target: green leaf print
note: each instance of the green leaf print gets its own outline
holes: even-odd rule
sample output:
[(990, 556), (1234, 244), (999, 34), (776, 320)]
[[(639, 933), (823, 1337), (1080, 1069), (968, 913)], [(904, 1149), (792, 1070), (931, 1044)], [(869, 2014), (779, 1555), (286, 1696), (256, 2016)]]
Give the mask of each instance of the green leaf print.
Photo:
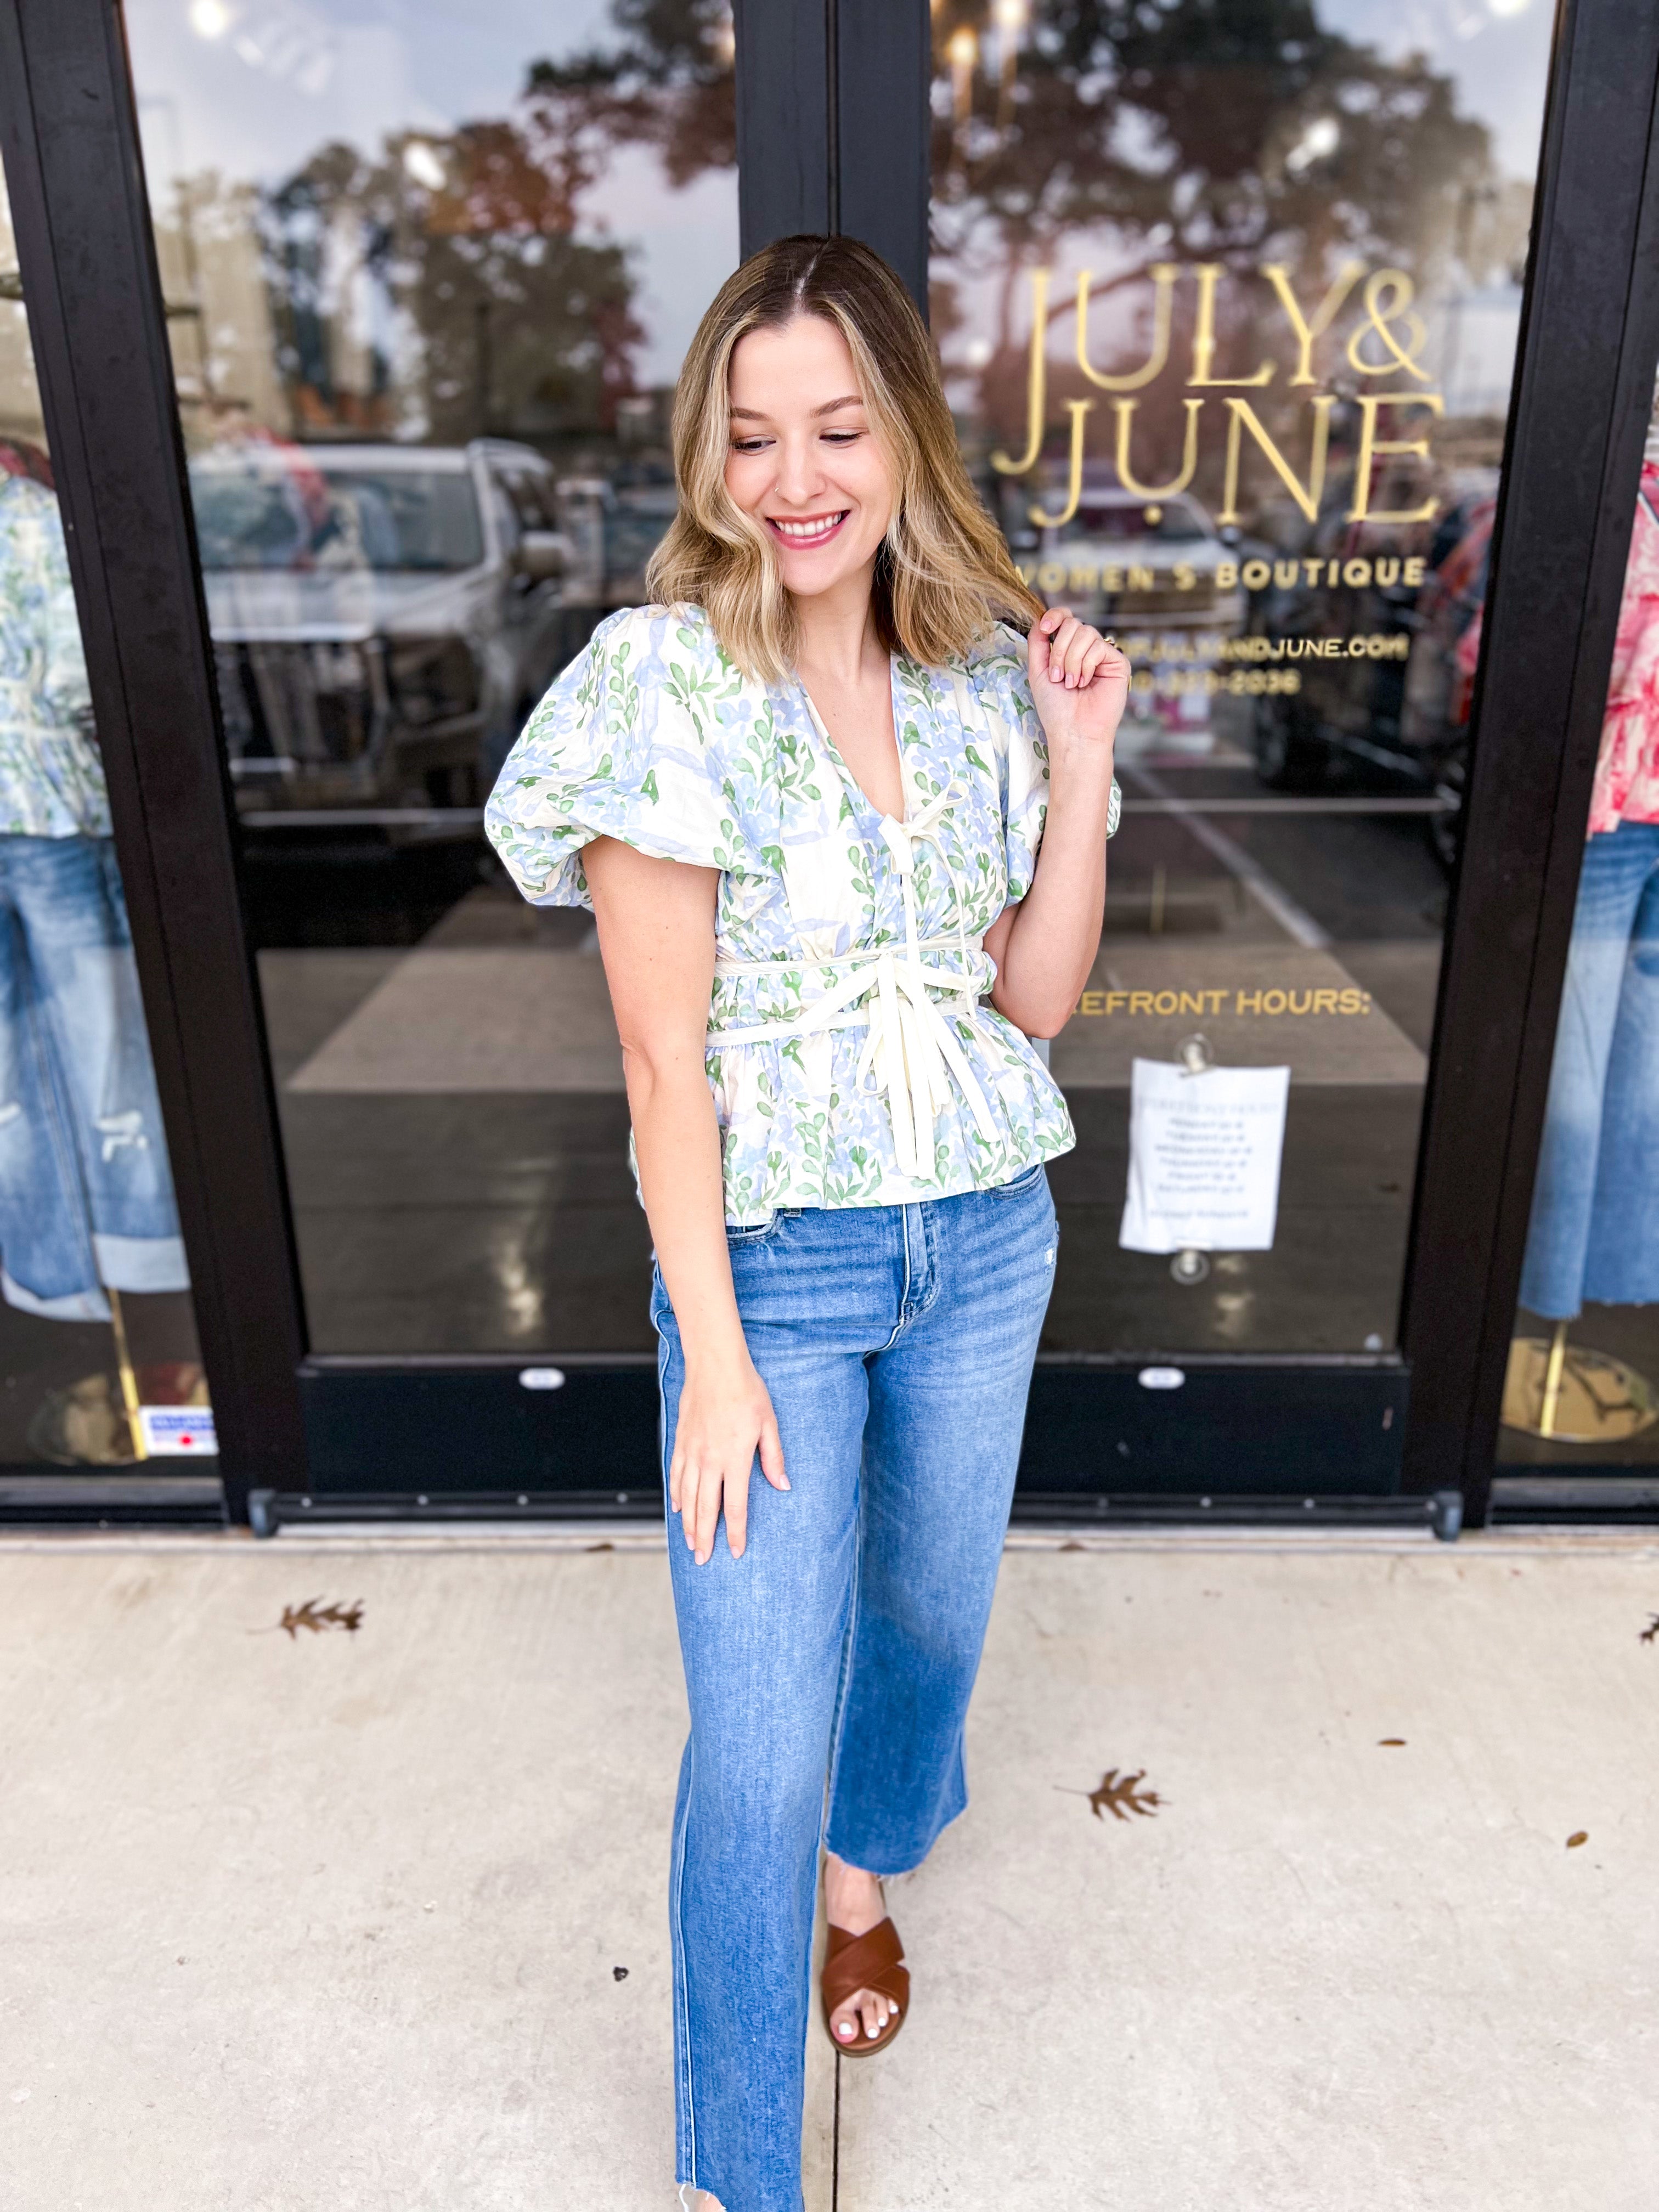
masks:
[(611, 656), (611, 674), (607, 687), (611, 702), (611, 713), (617, 726), (624, 732), (631, 732), (637, 725), (641, 713), (641, 688), (638, 681), (629, 674), (626, 665), (631, 647), (625, 639), (617, 647)]
[(642, 780), (640, 787), (641, 794), (655, 805), (659, 802), (659, 796), (653, 767), (649, 770)]
[(875, 894), (870, 857), (862, 840), (848, 843), (847, 849), (851, 864), (854, 883), (865, 905), (866, 921), (873, 917)]

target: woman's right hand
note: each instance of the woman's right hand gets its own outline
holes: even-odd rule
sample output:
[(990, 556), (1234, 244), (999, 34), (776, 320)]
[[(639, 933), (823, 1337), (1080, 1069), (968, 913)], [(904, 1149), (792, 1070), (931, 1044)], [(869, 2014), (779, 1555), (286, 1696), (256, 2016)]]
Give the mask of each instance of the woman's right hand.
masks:
[(689, 1358), (678, 1405), (674, 1449), (668, 1473), (671, 1505), (680, 1515), (684, 1537), (700, 1565), (711, 1558), (723, 1504), (728, 1546), (734, 1559), (745, 1550), (749, 1485), (757, 1453), (763, 1475), (775, 1490), (788, 1491), (778, 1425), (766, 1387), (745, 1351), (736, 1358), (694, 1364)]

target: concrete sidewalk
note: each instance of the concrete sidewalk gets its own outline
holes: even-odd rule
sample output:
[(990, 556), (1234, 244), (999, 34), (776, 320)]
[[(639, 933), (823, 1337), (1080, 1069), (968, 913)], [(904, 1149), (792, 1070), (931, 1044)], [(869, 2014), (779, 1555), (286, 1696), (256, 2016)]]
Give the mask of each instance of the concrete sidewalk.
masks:
[[(921, 1875), (892, 1893), (915, 1977), (915, 2014), (890, 2055), (842, 2068), (836, 2143), (835, 2057), (814, 2028), (808, 2126), (809, 2212), (1137, 2207), (1153, 2212), (1647, 2212), (1659, 2185), (1659, 1795), (1658, 1544), (1636, 1538), (1188, 1541), (1163, 1538), (1010, 1550), (970, 1735), (973, 1805)], [(9, 2212), (667, 2212), (674, 2205), (664, 1866), (683, 1711), (661, 1539), (585, 1550), (554, 1539), (121, 1540), (0, 1541), (0, 2200)], [(306, 1601), (362, 1608), (357, 1629), (277, 1625)], [(1115, 1770), (1121, 1818), (1095, 1794)]]

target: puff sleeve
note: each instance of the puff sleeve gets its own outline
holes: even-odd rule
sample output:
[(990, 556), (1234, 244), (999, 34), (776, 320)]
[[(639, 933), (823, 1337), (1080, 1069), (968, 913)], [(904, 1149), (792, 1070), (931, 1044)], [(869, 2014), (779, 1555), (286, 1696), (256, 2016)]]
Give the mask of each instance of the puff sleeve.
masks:
[(736, 865), (738, 832), (721, 784), (719, 707), (729, 675), (705, 618), (696, 610), (647, 608), (624, 611), (607, 619), (545, 694), (507, 757), (485, 811), (485, 834), (527, 900), (542, 906), (592, 906), (580, 855), (585, 845), (605, 835), (653, 856), (723, 869)]
[[(1008, 903), (1023, 899), (1031, 888), (1042, 836), (1048, 797), (1048, 761), (1047, 744), (1030, 688), (1025, 640), (1010, 625), (1000, 623), (970, 660), (969, 672), (996, 754), (1003, 815)], [(1114, 779), (1109, 808), (1108, 836), (1115, 834), (1121, 809), (1121, 792)]]

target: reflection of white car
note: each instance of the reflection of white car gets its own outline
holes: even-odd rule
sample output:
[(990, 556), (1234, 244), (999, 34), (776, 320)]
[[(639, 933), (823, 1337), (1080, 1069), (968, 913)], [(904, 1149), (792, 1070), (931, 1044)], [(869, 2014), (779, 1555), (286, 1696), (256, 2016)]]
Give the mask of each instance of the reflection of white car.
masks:
[(495, 439), (444, 448), (362, 444), (312, 446), (251, 437), (194, 456), (191, 481), (229, 761), (241, 806), (254, 811), (478, 805), (532, 705), (590, 632), (599, 612), (599, 560), (562, 534), (560, 491), (548, 463), (533, 450)]
[[(1217, 568), (1238, 557), (1197, 501), (1184, 494), (1150, 503), (1115, 485), (1093, 486), (1085, 481), (1076, 514), (1064, 525), (1029, 530), (1014, 538), (1014, 551), (1022, 574), (1048, 604), (1065, 603), (1084, 620), (1122, 629), (1129, 623), (1154, 629), (1198, 628), (1227, 635), (1242, 631), (1247, 611), (1247, 595), (1235, 586), (1223, 592), (1216, 585)], [(1052, 489), (1042, 503), (1053, 509), (1060, 501)]]

